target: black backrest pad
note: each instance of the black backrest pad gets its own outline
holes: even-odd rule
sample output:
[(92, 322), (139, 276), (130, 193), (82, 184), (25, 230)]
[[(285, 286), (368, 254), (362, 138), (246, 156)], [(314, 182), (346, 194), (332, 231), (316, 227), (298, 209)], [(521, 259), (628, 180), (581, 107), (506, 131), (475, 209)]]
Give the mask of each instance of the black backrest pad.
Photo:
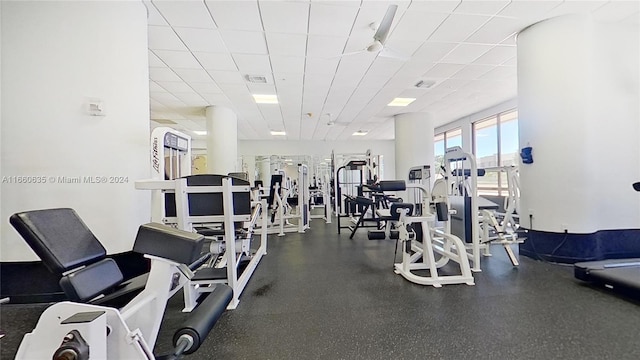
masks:
[(414, 208), (414, 205), (410, 203), (393, 203), (390, 208), (390, 212), (392, 219), (397, 221), (400, 217), (400, 212), (399, 214), (398, 209), (408, 209), (408, 213), (405, 215), (411, 216), (413, 212)]
[[(189, 203), (189, 216), (211, 216), (224, 215), (223, 196), (221, 191), (214, 193), (193, 193), (188, 195)], [(251, 214), (251, 197), (250, 190), (246, 192), (233, 192), (233, 199), (234, 215), (244, 215)], [(222, 179), (227, 176), (208, 174), (202, 174), (198, 175), (186, 176), (188, 186), (222, 186)], [(243, 185), (250, 186), (250, 182), (239, 178), (230, 177), (233, 185)]]
[(10, 217), (10, 222), (17, 231), (21, 235), (50, 271), (59, 274), (80, 266), (98, 261), (106, 256), (106, 250), (72, 208), (59, 208), (16, 213)]
[(85, 302), (92, 299), (116, 286), (122, 282), (123, 276), (114, 259), (104, 259), (96, 263), (90, 265), (61, 278), (59, 284), (71, 301), (76, 301)]
[(171, 260), (188, 265), (198, 259), (202, 248), (204, 236), (199, 234), (180, 230), (158, 223), (149, 223), (140, 226), (138, 232), (133, 249), (134, 252), (151, 255)]
[(402, 191), (406, 190), (406, 185), (404, 180), (389, 180), (385, 181), (380, 181), (379, 184), (379, 190), (384, 192), (385, 191)]

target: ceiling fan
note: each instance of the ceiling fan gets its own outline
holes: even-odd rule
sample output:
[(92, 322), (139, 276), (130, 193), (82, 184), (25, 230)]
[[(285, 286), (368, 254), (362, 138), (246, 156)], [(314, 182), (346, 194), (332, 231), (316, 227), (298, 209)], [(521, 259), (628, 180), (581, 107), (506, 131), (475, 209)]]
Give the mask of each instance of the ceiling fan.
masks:
[(362, 50), (346, 53), (337, 56), (335, 57), (340, 57), (353, 55), (367, 52), (370, 53), (378, 53), (379, 56), (399, 59), (407, 61), (408, 57), (397, 52), (385, 46), (386, 41), (395, 15), (398, 7), (399, 6), (391, 4), (388, 8), (373, 37), (373, 42), (368, 45)]

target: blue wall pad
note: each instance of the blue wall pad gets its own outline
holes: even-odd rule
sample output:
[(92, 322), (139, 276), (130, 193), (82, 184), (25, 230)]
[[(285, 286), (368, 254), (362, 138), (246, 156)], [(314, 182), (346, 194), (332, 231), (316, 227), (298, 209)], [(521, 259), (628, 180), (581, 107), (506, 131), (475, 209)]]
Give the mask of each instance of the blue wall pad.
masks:
[(558, 233), (546, 232), (531, 230), (527, 233), (525, 242), (519, 245), (519, 253), (525, 256), (545, 261), (563, 263), (573, 263), (583, 261), (591, 261), (609, 259), (640, 257), (640, 229), (628, 229), (624, 230), (602, 230), (594, 233), (586, 234)]

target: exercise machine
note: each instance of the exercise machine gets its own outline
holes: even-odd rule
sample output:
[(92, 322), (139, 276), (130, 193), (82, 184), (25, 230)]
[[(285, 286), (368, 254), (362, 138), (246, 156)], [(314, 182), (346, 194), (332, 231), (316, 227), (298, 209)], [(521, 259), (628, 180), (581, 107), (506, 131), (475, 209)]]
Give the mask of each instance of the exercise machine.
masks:
[[(628, 258), (626, 259), (614, 259), (598, 261), (580, 262), (574, 264), (574, 275), (577, 279), (620, 292), (636, 299), (640, 298), (640, 258)], [(635, 191), (640, 191), (640, 182), (632, 184)]]
[(295, 183), (286, 177), (286, 173), (280, 170), (276, 170), (276, 174), (272, 175), (268, 194), (266, 197), (268, 202), (267, 204), (270, 214), (270, 224), (267, 226), (262, 226), (258, 232), (263, 233), (276, 234), (283, 237), (287, 232), (294, 232), (303, 233), (310, 228), (310, 213), (309, 170), (307, 164), (298, 164), (297, 171), (297, 180)]
[[(16, 355), (16, 359), (155, 359), (153, 351), (168, 299), (182, 288), (193, 275), (192, 268), (198, 265), (203, 236), (174, 229), (161, 224), (151, 223), (140, 226), (132, 250), (142, 254), (152, 262), (145, 289), (121, 309), (92, 304), (122, 282), (122, 274), (114, 261), (106, 257), (106, 250), (72, 209), (63, 208), (23, 212), (12, 215), (9, 221), (40, 258), (48, 269), (61, 277), (60, 284), (67, 296), (73, 300), (57, 303), (49, 307), (42, 313), (34, 330), (24, 336)], [(225, 285), (219, 285), (174, 334), (174, 350), (167, 358), (177, 359), (183, 354), (192, 353), (198, 349), (232, 298), (232, 289)]]
[[(490, 244), (494, 243), (502, 245), (514, 267), (520, 264), (511, 246), (524, 242), (519, 239), (516, 232), (508, 230), (506, 221), (499, 222), (495, 214), (499, 208), (497, 204), (485, 198), (478, 196), (478, 188), (477, 177), (485, 175), (486, 170), (477, 168), (475, 157), (471, 154), (464, 152), (461, 147), (456, 146), (446, 150), (444, 158), (444, 177), (435, 182), (432, 192), (433, 198), (446, 199), (449, 212), (450, 221), (447, 225), (451, 233), (466, 241), (472, 265), (472, 271), (481, 271), (480, 260), (482, 256), (491, 256)], [(515, 212), (516, 203), (512, 202), (512, 213)]]
[[(217, 283), (228, 284), (233, 290), (233, 298), (229, 305), (229, 309), (235, 309), (239, 304), (239, 298), (261, 259), (267, 253), (267, 234), (261, 232), (259, 246), (255, 250), (250, 247), (258, 221), (266, 228), (267, 222), (266, 200), (263, 200), (252, 207), (251, 198), (251, 188), (248, 181), (224, 175), (201, 174), (188, 176), (173, 180), (142, 180), (135, 183), (137, 189), (160, 191), (165, 195), (173, 194), (173, 203), (167, 202), (162, 223), (174, 226), (185, 231), (199, 232), (210, 240), (209, 252), (214, 257), (203, 269), (198, 269), (185, 290), (185, 311), (192, 311), (201, 295), (212, 290)], [(239, 269), (242, 262), (245, 269)]]

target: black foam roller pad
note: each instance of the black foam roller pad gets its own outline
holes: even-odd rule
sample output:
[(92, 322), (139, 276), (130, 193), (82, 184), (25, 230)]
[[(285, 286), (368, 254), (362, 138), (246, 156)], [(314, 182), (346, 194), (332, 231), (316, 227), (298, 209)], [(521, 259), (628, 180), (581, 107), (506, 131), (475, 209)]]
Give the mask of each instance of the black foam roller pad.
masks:
[(174, 346), (177, 346), (179, 338), (183, 335), (189, 335), (193, 340), (193, 345), (185, 351), (185, 355), (195, 352), (200, 346), (220, 317), (224, 312), (231, 301), (233, 296), (233, 291), (231, 287), (219, 283), (215, 288), (200, 305), (196, 307), (184, 324), (175, 333), (173, 339)]
[(180, 230), (158, 223), (149, 223), (140, 226), (138, 231), (133, 249), (134, 252), (151, 255), (172, 260), (179, 263), (190, 264), (194, 262), (200, 255), (203, 243), (204, 236), (199, 234)]

